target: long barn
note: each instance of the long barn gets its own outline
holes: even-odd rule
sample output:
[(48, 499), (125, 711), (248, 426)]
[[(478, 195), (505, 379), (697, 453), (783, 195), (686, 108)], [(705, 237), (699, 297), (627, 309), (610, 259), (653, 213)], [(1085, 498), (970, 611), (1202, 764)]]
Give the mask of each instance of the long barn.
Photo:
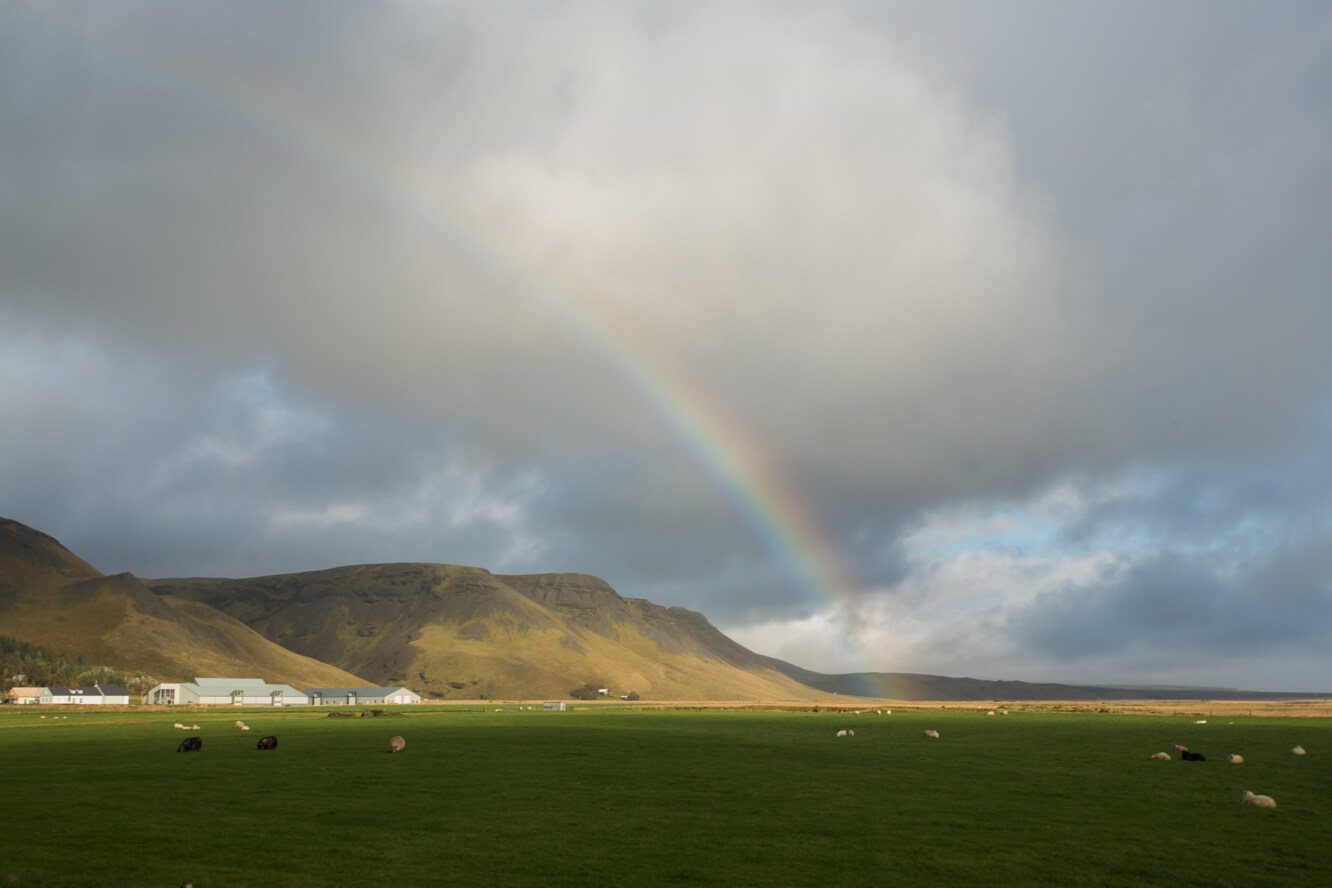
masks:
[(308, 689), (306, 694), (312, 705), (363, 705), (412, 704), (421, 702), (420, 695), (405, 687), (390, 687), (326, 688)]
[(196, 679), (192, 682), (158, 684), (143, 695), (143, 702), (148, 705), (182, 705), (186, 704), (215, 705), (266, 705), (275, 706), (308, 705), (310, 701), (306, 694), (287, 684), (272, 684), (258, 678), (226, 678), (211, 677)]

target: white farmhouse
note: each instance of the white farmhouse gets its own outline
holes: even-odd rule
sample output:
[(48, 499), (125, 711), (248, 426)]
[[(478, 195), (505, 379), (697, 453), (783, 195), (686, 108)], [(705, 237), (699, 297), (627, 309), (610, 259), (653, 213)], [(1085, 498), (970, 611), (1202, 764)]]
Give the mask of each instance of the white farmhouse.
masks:
[(115, 704), (127, 705), (129, 701), (128, 693), (122, 686), (112, 684), (103, 685), (99, 683), (91, 687), (55, 686), (41, 689), (37, 702), (48, 705), (92, 705)]
[(272, 684), (257, 678), (213, 678), (197, 678), (192, 682), (159, 684), (144, 694), (143, 702), (148, 705), (180, 705), (184, 704), (215, 705), (263, 705), (276, 706), (307, 705), (310, 701), (304, 693), (287, 684)]

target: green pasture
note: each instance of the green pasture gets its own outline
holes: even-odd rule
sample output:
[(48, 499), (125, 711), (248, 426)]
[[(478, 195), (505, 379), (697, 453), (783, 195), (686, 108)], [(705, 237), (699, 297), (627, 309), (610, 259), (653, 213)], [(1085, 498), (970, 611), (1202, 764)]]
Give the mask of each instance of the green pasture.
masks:
[[(0, 825), (7, 842), (0, 877), (18, 885), (237, 886), (765, 886), (1191, 886), (1332, 885), (1332, 726), (1325, 720), (1260, 718), (1209, 719), (1102, 714), (902, 712), (882, 716), (824, 712), (572, 710), (463, 711), (409, 707), (388, 718), (329, 718), (327, 710), (213, 709), (103, 712), (52, 707), (7, 707), (0, 712)], [(1207, 762), (1152, 761), (1149, 756), (1178, 742), (1207, 755)], [(1275, 811), (1241, 806), (1245, 788), (1277, 798)], [(204, 739), (201, 753), (176, 753), (177, 743), (194, 733)], [(280, 738), (277, 750), (260, 753), (254, 743), (268, 733)], [(395, 733), (407, 739), (403, 753), (387, 752)], [(177, 720), (200, 725), (198, 733), (172, 729)], [(1243, 766), (1225, 763), (1229, 751), (1245, 755)], [(1299, 742), (1309, 755), (1288, 753)]]

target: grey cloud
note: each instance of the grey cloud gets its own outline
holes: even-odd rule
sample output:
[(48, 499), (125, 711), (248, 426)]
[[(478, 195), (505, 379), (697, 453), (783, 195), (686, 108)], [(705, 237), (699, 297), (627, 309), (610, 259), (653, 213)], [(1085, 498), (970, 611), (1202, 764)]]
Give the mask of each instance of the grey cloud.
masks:
[[(1057, 543), (1079, 553), (1133, 527), (1160, 540), (1160, 559), (1023, 621), (1039, 649), (1057, 657), (1093, 618), (1133, 635), (1193, 631), (1197, 650), (1225, 643), (1227, 619), (1277, 579), (1319, 614), (1320, 559), (1293, 546), (1261, 569), (1256, 553), (1226, 577), (1189, 555), (1238, 536), (1246, 526), (1325, 521), (1331, 492), (1318, 458), (1332, 367), (1328, 253), (1329, 15), (1320, 5), (1004, 4), (591, 4), (131, 4), (7, 5), (0, 14), (0, 287), (0, 345), (25, 388), (0, 392), (0, 450), (9, 480), (0, 512), (55, 534), (98, 564), (143, 572), (251, 572), (324, 566), (330, 558), (452, 560), (504, 570), (572, 569), (602, 574), (623, 590), (738, 620), (808, 615), (815, 606), (743, 514), (704, 451), (728, 444), (736, 461), (761, 454), (830, 538), (866, 596), (912, 579), (900, 536), (933, 509), (1027, 498), (1067, 478), (1099, 484), (1141, 473), (1152, 492), (1088, 506)], [(1146, 596), (1171, 587), (1214, 618), (1210, 628), (1134, 619)], [(1276, 635), (1295, 608), (1258, 620)], [(1112, 654), (1128, 643), (1088, 637)]]

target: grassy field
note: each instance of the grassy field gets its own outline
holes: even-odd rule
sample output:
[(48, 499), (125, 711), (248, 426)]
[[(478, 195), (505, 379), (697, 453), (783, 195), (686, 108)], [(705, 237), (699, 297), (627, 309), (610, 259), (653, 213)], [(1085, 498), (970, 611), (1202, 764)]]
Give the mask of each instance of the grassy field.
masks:
[[(0, 876), (17, 885), (250, 886), (392, 885), (545, 886), (851, 886), (864, 885), (1233, 886), (1332, 885), (1332, 724), (1328, 720), (1224, 715), (1199, 726), (1185, 716), (1079, 712), (896, 711), (891, 715), (743, 710), (635, 711), (613, 707), (550, 713), (507, 707), (503, 713), (410, 707), (390, 718), (329, 718), (326, 711), (252, 709), (99, 711), (28, 707), (0, 709), (0, 823), (7, 841)], [(1207, 763), (1152, 762), (1149, 756), (1178, 742), (1207, 755)], [(201, 725), (202, 752), (178, 754), (176, 720)], [(1242, 806), (1238, 801), (1245, 788), (1276, 797), (1275, 811)], [(267, 733), (279, 736), (279, 749), (260, 753), (254, 743)], [(388, 739), (406, 737), (405, 752), (388, 754)], [(1227, 752), (1243, 753), (1244, 765), (1226, 764)], [(246, 734), (233, 728), (238, 717), (254, 727)], [(940, 740), (923, 739), (925, 728), (938, 729)], [(1288, 753), (1299, 742), (1309, 755)]]

